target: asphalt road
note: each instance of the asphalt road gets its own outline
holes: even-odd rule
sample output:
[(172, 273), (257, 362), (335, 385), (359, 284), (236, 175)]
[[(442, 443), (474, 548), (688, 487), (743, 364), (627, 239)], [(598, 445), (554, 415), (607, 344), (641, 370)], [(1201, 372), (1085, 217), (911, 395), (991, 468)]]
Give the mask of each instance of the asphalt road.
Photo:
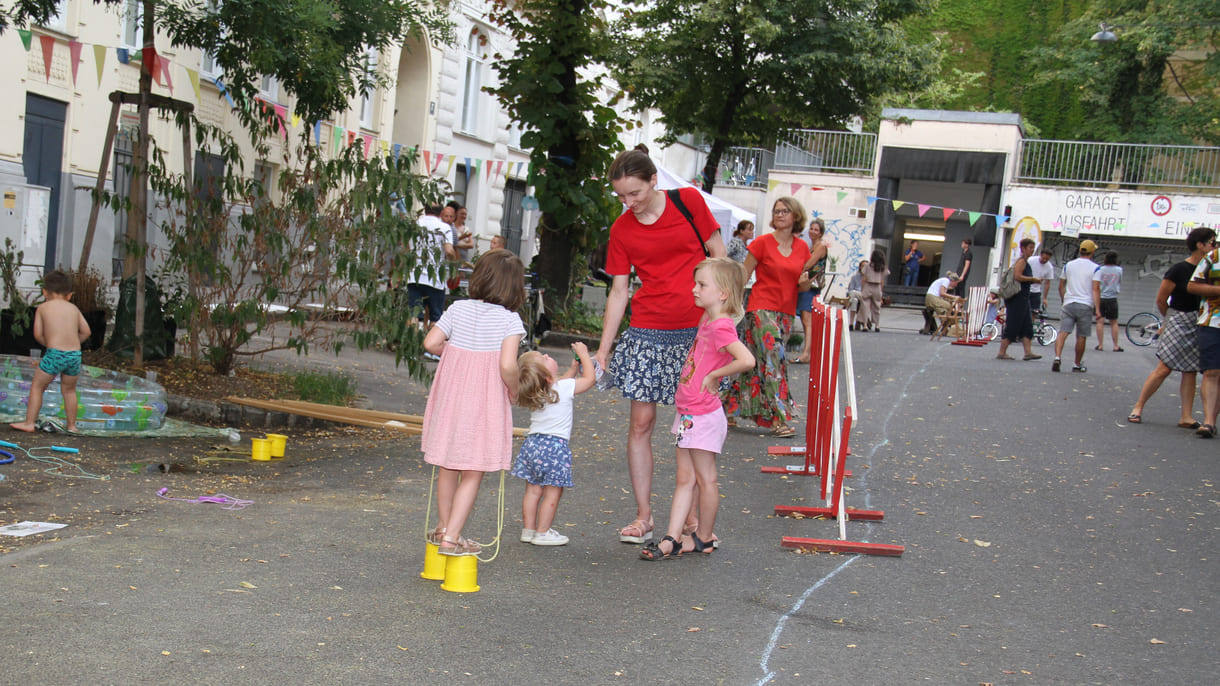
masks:
[[(902, 557), (796, 553), (778, 546), (781, 536), (836, 537), (836, 522), (776, 518), (776, 504), (816, 504), (815, 479), (760, 474), (760, 466), (793, 462), (765, 455), (777, 441), (754, 429), (731, 431), (721, 462), (720, 550), (709, 556), (647, 563), (613, 534), (634, 516), (623, 453), (627, 403), (598, 391), (577, 398), (575, 486), (564, 495), (557, 522), (572, 543), (556, 549), (518, 543), (520, 482), (507, 478), (504, 541), (495, 560), (478, 565), (478, 593), (454, 594), (421, 577), (430, 474), (414, 441), (366, 431), (290, 437), (288, 459), (272, 465), (224, 464), (160, 475), (124, 473), (121, 465), (158, 456), (186, 465), (208, 441), (81, 441), (81, 458), (110, 481), (63, 480), (23, 461), (0, 468), (4, 522), (69, 516), (77, 523), (0, 557), (4, 602), (0, 632), (1, 683), (466, 683), (611, 684), (650, 683), (795, 684), (1194, 684), (1215, 679), (1218, 619), (1217, 442), (1176, 427), (1176, 381), (1166, 384), (1135, 427), (1124, 419), (1154, 358), (1148, 349), (1086, 354), (1087, 374), (1051, 373), (1049, 362), (996, 361), (994, 345), (976, 349), (927, 340), (915, 311), (886, 311), (884, 332), (855, 334), (853, 351), (860, 418), (851, 435), (849, 506), (885, 511), (884, 521), (847, 523), (848, 539), (905, 545)], [(341, 368), (355, 375), (374, 408), (420, 413), (427, 392), (393, 369), (391, 355), (345, 353), (341, 358), (278, 356), (267, 363)], [(671, 443), (660, 429), (655, 435), (657, 525), (667, 520), (673, 463)], [(495, 534), (499, 479), (487, 478), (467, 533), (486, 541)], [(159, 486), (193, 497), (206, 487), (255, 502), (243, 510), (157, 499)]]

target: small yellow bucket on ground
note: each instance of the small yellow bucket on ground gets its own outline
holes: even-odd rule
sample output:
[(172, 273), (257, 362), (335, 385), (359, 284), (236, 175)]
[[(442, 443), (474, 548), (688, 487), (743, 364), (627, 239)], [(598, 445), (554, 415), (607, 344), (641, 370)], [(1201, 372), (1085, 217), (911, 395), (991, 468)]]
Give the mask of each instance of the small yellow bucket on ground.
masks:
[(478, 592), (480, 588), (477, 583), (477, 558), (471, 554), (462, 556), (451, 556), (446, 563), (444, 578), (441, 588), (446, 591), (458, 593), (469, 593)]
[(266, 437), (271, 443), (270, 454), (271, 458), (284, 458), (285, 454), (286, 442), (288, 437), (282, 434), (268, 433)]
[(252, 438), (252, 459), (255, 461), (271, 461), (271, 441), (266, 438)]
[(423, 572), (420, 573), (421, 578), (428, 580), (445, 580), (447, 564), (447, 556), (443, 556), (439, 554), (437, 545), (427, 541)]

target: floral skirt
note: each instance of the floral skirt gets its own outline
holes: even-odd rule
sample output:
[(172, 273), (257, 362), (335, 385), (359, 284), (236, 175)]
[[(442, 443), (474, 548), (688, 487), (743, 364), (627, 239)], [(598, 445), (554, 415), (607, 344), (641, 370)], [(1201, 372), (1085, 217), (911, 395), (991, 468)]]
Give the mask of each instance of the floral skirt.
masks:
[(784, 344), (791, 330), (793, 319), (792, 315), (772, 311), (761, 310), (747, 313), (739, 329), (741, 339), (754, 355), (756, 362), (755, 368), (734, 378), (730, 389), (721, 395), (726, 416), (751, 419), (764, 428), (778, 423), (785, 423), (797, 417), (794, 402), (789, 393), (786, 352)]
[(631, 400), (672, 405), (683, 366), (694, 342), (697, 328), (669, 330), (647, 329), (631, 327), (622, 335), (610, 361), (610, 370), (614, 378), (614, 386), (620, 389), (624, 397)]

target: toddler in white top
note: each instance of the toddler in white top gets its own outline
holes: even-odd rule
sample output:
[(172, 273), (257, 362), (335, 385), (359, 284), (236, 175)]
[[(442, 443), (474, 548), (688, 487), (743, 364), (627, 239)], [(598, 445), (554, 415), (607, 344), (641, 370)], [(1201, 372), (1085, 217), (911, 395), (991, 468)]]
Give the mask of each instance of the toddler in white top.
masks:
[(520, 541), (541, 546), (557, 546), (566, 544), (569, 539), (556, 531), (552, 525), (564, 487), (572, 487), (572, 455), (569, 444), (573, 415), (574, 396), (593, 388), (595, 381), (595, 371), (585, 343), (576, 342), (571, 345), (576, 356), (566, 374), (559, 376), (558, 363), (547, 354), (536, 351), (526, 352), (518, 359), (519, 375), (518, 404), (531, 410), (530, 429), (512, 470), (513, 475), (526, 481), (527, 485), (522, 504), (523, 526)]

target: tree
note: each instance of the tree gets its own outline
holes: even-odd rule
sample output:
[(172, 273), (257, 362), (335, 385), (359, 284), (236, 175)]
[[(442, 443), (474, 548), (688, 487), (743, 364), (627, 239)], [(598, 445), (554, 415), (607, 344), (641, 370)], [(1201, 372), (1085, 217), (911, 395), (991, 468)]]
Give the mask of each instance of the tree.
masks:
[[(1030, 50), (1035, 83), (1061, 86), (1068, 95), (1063, 107), (1077, 102), (1084, 115), (1061, 134), (1064, 138), (1112, 142), (1179, 144), (1205, 143), (1220, 144), (1220, 42), (1220, 6), (1213, 0), (1171, 0), (1163, 3), (1144, 0), (1093, 0), (1080, 16), (1063, 24), (1046, 46)], [(1118, 40), (1109, 43), (1089, 41), (1102, 21), (1113, 26)]]
[(511, 55), (496, 55), (500, 86), (489, 89), (523, 126), (522, 146), (531, 150), (529, 185), (534, 186), (542, 214), (538, 227), (540, 248), (535, 269), (547, 286), (547, 304), (553, 308), (566, 303), (574, 275), (582, 274), (583, 259), (599, 242), (622, 207), (611, 196), (604, 177), (618, 143), (620, 120), (605, 96), (601, 77), (590, 74), (607, 45), (600, 14), (605, 5), (599, 0), (495, 0), (492, 18), (514, 38), (517, 50)]
[(636, 107), (660, 109), (670, 142), (682, 134), (702, 134), (712, 143), (703, 174), (704, 190), (711, 191), (721, 154), (732, 145), (772, 144), (779, 129), (794, 127), (840, 127), (851, 117), (865, 112), (869, 103), (882, 93), (923, 88), (936, 55), (931, 43), (917, 44), (908, 39), (900, 23), (904, 18), (927, 10), (927, 3), (920, 0), (879, 0), (848, 2), (829, 0), (712, 0), (696, 5), (678, 0), (630, 0), (638, 9), (628, 10), (616, 27), (615, 76), (627, 90)]

